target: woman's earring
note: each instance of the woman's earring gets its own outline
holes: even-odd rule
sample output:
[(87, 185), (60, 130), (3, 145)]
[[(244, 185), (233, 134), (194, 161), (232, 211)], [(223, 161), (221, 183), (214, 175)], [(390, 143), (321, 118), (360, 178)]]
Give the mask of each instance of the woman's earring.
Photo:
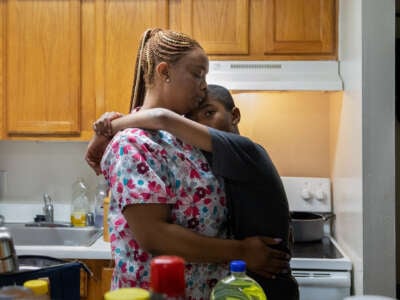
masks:
[(170, 83), (170, 78), (168, 77), (165, 79), (166, 83)]

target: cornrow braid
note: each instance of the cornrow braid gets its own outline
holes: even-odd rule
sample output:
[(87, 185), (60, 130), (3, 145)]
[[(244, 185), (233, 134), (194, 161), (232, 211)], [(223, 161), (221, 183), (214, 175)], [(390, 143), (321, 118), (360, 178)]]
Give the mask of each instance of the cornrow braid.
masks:
[[(135, 70), (133, 80), (131, 96), (130, 107), (130, 113), (133, 108), (142, 105), (145, 94), (145, 85), (143, 81), (143, 68), (141, 63), (142, 59), (144, 46), (149, 37), (151, 33), (151, 29), (147, 29), (143, 34), (139, 44), (139, 48), (137, 54), (135, 66)], [(138, 105), (135, 104), (138, 103)]]
[(164, 61), (170, 64), (174, 64), (191, 50), (197, 47), (201, 48), (199, 43), (185, 34), (169, 30), (165, 30), (158, 28), (147, 29), (142, 36), (136, 60), (135, 71), (133, 82), (130, 109), (131, 112), (133, 108), (143, 105), (145, 95), (146, 87), (152, 84), (154, 79), (154, 71), (157, 64)]

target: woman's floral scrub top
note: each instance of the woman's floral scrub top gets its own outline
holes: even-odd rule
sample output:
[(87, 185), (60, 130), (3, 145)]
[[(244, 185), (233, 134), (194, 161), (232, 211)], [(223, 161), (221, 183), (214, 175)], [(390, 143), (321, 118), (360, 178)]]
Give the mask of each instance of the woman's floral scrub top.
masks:
[[(102, 160), (102, 167), (103, 173), (110, 185), (112, 194), (109, 216), (111, 248), (115, 263), (112, 285), (112, 289), (136, 286), (144, 288), (149, 288), (149, 272), (152, 255), (140, 248), (122, 213), (124, 207), (131, 204), (156, 203), (171, 204), (171, 221), (206, 236), (222, 238), (226, 238), (226, 223), (227, 211), (222, 183), (212, 174), (209, 166), (204, 156), (198, 149), (183, 143), (166, 131), (150, 131), (134, 128), (130, 128), (120, 132), (116, 135), (108, 146)], [(227, 275), (228, 268), (226, 264), (211, 264), (187, 263), (185, 272), (186, 276), (187, 294), (187, 299), (209, 299), (210, 290), (216, 282)]]

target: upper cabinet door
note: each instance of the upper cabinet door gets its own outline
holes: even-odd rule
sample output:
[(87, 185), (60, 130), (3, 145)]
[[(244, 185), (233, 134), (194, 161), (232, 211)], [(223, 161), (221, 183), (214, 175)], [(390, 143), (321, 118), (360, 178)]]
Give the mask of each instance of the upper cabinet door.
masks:
[(266, 26), (265, 54), (330, 54), (335, 52), (336, 21), (336, 6), (334, 0), (265, 0)]
[(44, 0), (8, 0), (3, 12), (6, 16), (4, 33), (7, 38), (5, 45), (5, 54), (1, 53), (5, 60), (6, 125), (6, 135), (77, 135), (80, 131), (80, 73), (81, 59), (80, 54), (81, 48), (80, 1), (76, 0), (49, 1)]
[(129, 109), (136, 58), (139, 46), (139, 41), (144, 31), (148, 28), (157, 27), (164, 28), (168, 27), (168, 0), (131, 0), (127, 1), (113, 0), (98, 0), (96, 8), (96, 30), (97, 34), (96, 43), (96, 115), (97, 117), (106, 111), (117, 111), (123, 113), (128, 113)]
[(197, 40), (204, 48), (207, 54), (248, 54), (249, 48), (249, 40), (248, 36), (249, 26), (249, 5), (248, 0), (182, 0), (182, 11), (181, 15), (182, 23), (182, 31), (188, 34)]

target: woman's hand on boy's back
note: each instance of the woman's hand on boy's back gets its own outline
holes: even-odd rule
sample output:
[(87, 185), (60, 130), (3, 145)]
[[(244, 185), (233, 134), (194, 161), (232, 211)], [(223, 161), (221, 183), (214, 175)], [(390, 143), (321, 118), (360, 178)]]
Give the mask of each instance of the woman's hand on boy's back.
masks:
[(274, 249), (270, 246), (276, 245), (280, 243), (282, 239), (278, 239), (267, 237), (250, 237), (243, 240), (242, 239), (244, 252), (243, 255), (247, 265), (248, 269), (255, 273), (259, 274), (267, 278), (275, 278), (276, 274), (283, 273), (287, 272), (289, 268), (290, 255), (285, 252), (278, 250)]

